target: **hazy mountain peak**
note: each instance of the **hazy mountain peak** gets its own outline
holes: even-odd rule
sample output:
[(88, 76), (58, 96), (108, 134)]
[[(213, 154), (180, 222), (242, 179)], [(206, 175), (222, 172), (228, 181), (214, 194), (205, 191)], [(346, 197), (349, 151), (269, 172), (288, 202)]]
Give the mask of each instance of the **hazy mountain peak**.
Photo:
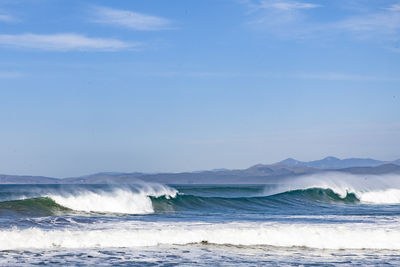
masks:
[[(389, 162), (377, 160), (369, 158), (348, 158), (342, 159), (332, 156), (328, 156), (322, 159), (311, 161), (306, 162), (297, 160), (292, 158), (288, 158), (275, 164), (283, 164), (289, 166), (302, 166), (315, 168), (320, 169), (337, 169), (355, 167), (372, 167), (381, 165)], [(391, 163), (400, 165), (400, 160), (396, 160), (391, 162)]]
[(290, 166), (297, 165), (301, 165), (302, 162), (299, 161), (293, 158), (288, 158), (286, 159), (281, 161), (276, 164), (282, 164)]
[(330, 161), (340, 161), (340, 159), (332, 156), (328, 156), (323, 159), (321, 160)]

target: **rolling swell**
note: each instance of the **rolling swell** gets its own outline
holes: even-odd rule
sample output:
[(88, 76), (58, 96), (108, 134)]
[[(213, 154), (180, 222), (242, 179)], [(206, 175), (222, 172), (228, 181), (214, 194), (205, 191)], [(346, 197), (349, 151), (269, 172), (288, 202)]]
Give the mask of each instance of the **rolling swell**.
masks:
[[(156, 195), (152, 196), (133, 194), (126, 191), (117, 191), (113, 194), (108, 194), (104, 195), (91, 193), (85, 193), (80, 195), (70, 196), (55, 195), (16, 200), (0, 201), (0, 215), (11, 215), (16, 214), (30, 216), (47, 216), (74, 213), (75, 211), (113, 213), (139, 214), (154, 213), (162, 213), (186, 211), (197, 212), (195, 211), (221, 212), (240, 210), (252, 211), (256, 212), (261, 210), (280, 209), (287, 207), (294, 207), (324, 204), (331, 203), (358, 203), (359, 201), (354, 194), (348, 194), (345, 198), (341, 198), (338, 194), (329, 189), (323, 189), (314, 188), (305, 190), (296, 190), (282, 193), (270, 196), (246, 197), (208, 197), (182, 194), (170, 195)], [(96, 200), (100, 200), (99, 204), (105, 210), (99, 210), (99, 206), (91, 203)], [(79, 201), (79, 206), (75, 203)]]
[(334, 205), (353, 204), (357, 204), (361, 202), (356, 193), (347, 193), (344, 197), (331, 189), (314, 188), (293, 190), (267, 196), (232, 197), (218, 196), (206, 196), (190, 194), (182, 193), (177, 193), (177, 190), (170, 188), (165, 191), (156, 193), (152, 192), (141, 193), (118, 189), (112, 192), (81, 192), (75, 195), (69, 195), (55, 194), (19, 200), (9, 200), (0, 202), (0, 215), (10, 215), (14, 214), (34, 216), (46, 216), (68, 214), (78, 211), (92, 213), (148, 214), (153, 213), (188, 212), (214, 212), (221, 213), (234, 212), (239, 210), (243, 211), (258, 212), (263, 211), (307, 209), (324, 208)]
[(342, 197), (331, 189), (313, 188), (302, 190), (295, 190), (281, 193), (274, 196), (280, 196), (278, 195), (284, 196), (296, 198), (296, 199), (301, 198), (305, 198), (312, 201), (324, 202), (347, 203), (351, 204), (361, 202), (354, 193), (346, 193), (345, 197)]
[(65, 214), (80, 212), (89, 213), (110, 213), (133, 214), (145, 214), (154, 213), (152, 202), (150, 197), (157, 197), (164, 196), (165, 198), (176, 197), (177, 190), (167, 186), (158, 184), (142, 184), (137, 186), (127, 187), (113, 187), (105, 186), (89, 188), (88, 187), (58, 188), (39, 188), (41, 187), (32, 188), (32, 194), (27, 197), (23, 194), (13, 194), (14, 200), (10, 199), (10, 194), (3, 194), (4, 199), (0, 199), (0, 215), (16, 215), (39, 216), (45, 216)]
[(153, 206), (156, 212), (191, 211), (201, 210), (216, 211), (238, 210), (257, 211), (267, 209), (278, 209), (294, 207), (315, 206), (330, 204), (355, 204), (361, 202), (354, 193), (348, 193), (344, 198), (339, 195), (330, 189), (310, 188), (310, 189), (290, 191), (268, 196), (238, 197), (229, 198), (223, 197), (207, 197), (191, 195), (179, 194), (174, 198), (157, 197), (151, 197)]

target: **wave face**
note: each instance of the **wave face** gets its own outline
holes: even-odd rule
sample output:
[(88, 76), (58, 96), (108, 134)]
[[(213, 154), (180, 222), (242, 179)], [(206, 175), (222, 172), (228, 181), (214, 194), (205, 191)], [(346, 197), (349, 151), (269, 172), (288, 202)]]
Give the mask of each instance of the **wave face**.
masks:
[[(328, 205), (332, 210), (339, 209), (337, 205), (348, 204), (353, 206), (360, 204), (377, 205), (400, 204), (400, 176), (361, 176), (338, 173), (305, 176), (292, 179), (285, 184), (266, 186), (181, 186), (174, 187), (153, 183), (144, 183), (127, 186), (54, 186), (43, 187), (39, 186), (26, 187), (19, 190), (11, 189), (0, 192), (0, 215), (19, 214), (29, 216), (46, 216), (61, 214), (70, 214), (74, 212), (136, 214), (196, 212), (198, 213), (205, 212), (229, 213), (238, 211), (243, 212), (281, 213), (294, 214), (300, 210), (305, 213), (324, 211), (329, 213)], [(353, 207), (354, 211), (359, 208)]]
[[(314, 265), (343, 265), (381, 266), (390, 263), (400, 265), (400, 176), (362, 176), (337, 173), (296, 177), (284, 180), (278, 185), (193, 185), (169, 186), (153, 183), (141, 183), (130, 185), (0, 185), (0, 265), (12, 265), (19, 266), (52, 263), (56, 265), (152, 265), (156, 264), (216, 266), (223, 262), (231, 266), (266, 265)], [(330, 259), (327, 264), (321, 254)]]
[(150, 185), (144, 185), (134, 188), (136, 190), (116, 189), (110, 192), (99, 191), (101, 192), (86, 191), (80, 192), (77, 194), (57, 195), (53, 194), (47, 196), (57, 203), (72, 210), (90, 212), (108, 212), (115, 213), (138, 214), (146, 214), (155, 212), (150, 197), (157, 197), (164, 196), (167, 200), (171, 197), (176, 197), (177, 190), (167, 186), (158, 184), (154, 184)]
[(58, 214), (62, 214), (71, 211), (71, 210), (61, 205), (56, 203), (53, 199), (46, 197), (40, 197), (36, 198), (33, 198), (21, 200), (16, 200), (6, 201), (0, 202), (0, 215), (22, 214), (36, 216), (48, 216)]
[[(9, 192), (4, 193), (0, 192), (0, 197), (6, 198), (0, 203), (0, 215), (17, 214), (43, 216), (70, 213), (75, 211), (82, 212), (114, 213), (137, 214), (148, 214), (154, 212), (151, 197), (157, 198), (162, 196), (166, 199), (176, 196), (177, 190), (165, 185), (149, 183), (144, 183), (136, 185), (121, 187), (115, 187), (99, 186), (92, 188), (85, 186), (86, 187), (67, 186), (34, 187), (31, 192), (17, 192), (10, 196)], [(10, 197), (18, 198), (10, 201)]]
[(78, 193), (47, 194), (43, 197), (39, 197), (17, 200), (6, 201), (0, 202), (0, 214), (5, 215), (13, 213), (32, 216), (45, 216), (65, 214), (75, 214), (76, 212), (99, 213), (142, 214), (177, 212), (210, 212), (245, 211), (269, 211), (275, 209), (285, 208), (289, 209), (312, 204), (314, 205), (330, 203), (345, 203), (354, 204), (360, 202), (352, 193), (343, 198), (331, 190), (314, 188), (305, 190), (298, 190), (277, 194), (272, 196), (252, 197), (204, 197), (191, 195), (179, 194), (178, 191), (168, 187), (164, 187), (160, 190), (150, 192), (145, 190), (137, 192), (125, 189), (116, 189), (109, 192), (100, 191), (81, 191)]
[(277, 188), (265, 190), (265, 194), (271, 195), (296, 190), (304, 190), (314, 188), (326, 189), (331, 190), (344, 199), (350, 194), (353, 194), (361, 203), (380, 204), (400, 204), (400, 175), (354, 175), (337, 172), (332, 172), (330, 173), (308, 175), (295, 178), (286, 183), (279, 186)]

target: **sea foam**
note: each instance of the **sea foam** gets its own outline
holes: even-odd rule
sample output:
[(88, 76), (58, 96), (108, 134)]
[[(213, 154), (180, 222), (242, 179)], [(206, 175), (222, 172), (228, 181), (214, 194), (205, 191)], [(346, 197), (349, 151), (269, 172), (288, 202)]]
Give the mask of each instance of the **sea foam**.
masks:
[(351, 224), (334, 225), (320, 224), (255, 224), (251, 223), (197, 224), (180, 224), (168, 225), (164, 223), (146, 228), (140, 227), (136, 228), (119, 228), (115, 224), (112, 229), (60, 230), (46, 230), (37, 228), (4, 230), (0, 231), (0, 250), (9, 249), (26, 249), (30, 248), (39, 249), (64, 248), (102, 248), (150, 246), (177, 244), (181, 245), (195, 243), (203, 243), (238, 245), (263, 245), (283, 247), (299, 246), (304, 247), (326, 249), (400, 249), (400, 229), (377, 227), (373, 225)]
[(156, 197), (165, 196), (166, 198), (175, 197), (178, 191), (175, 189), (165, 185), (145, 183), (137, 186), (133, 189), (129, 189), (117, 188), (111, 191), (103, 191), (99, 190), (95, 191), (90, 191), (86, 190), (73, 193), (55, 194), (48, 194), (47, 197), (51, 198), (58, 204), (76, 211), (95, 212), (108, 212), (115, 213), (138, 214), (144, 214), (153, 213), (154, 211), (150, 197)]
[(350, 193), (354, 194), (361, 202), (373, 204), (400, 204), (400, 175), (395, 174), (381, 175), (356, 175), (339, 172), (327, 172), (329, 173), (306, 175), (286, 180), (284, 183), (275, 188), (271, 189), (269, 188), (265, 190), (265, 195), (272, 195), (295, 190), (303, 190), (313, 188), (330, 189), (343, 198), (344, 198)]

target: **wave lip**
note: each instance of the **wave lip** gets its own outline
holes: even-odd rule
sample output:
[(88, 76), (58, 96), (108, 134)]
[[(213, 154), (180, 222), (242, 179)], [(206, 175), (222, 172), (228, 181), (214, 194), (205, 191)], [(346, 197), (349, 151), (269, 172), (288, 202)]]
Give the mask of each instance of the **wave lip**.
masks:
[(265, 190), (264, 195), (270, 196), (279, 194), (288, 193), (301, 190), (305, 191), (315, 189), (331, 190), (341, 199), (345, 199), (352, 195), (356, 197), (361, 203), (372, 204), (400, 204), (400, 176), (396, 174), (386, 175), (360, 175), (346, 174), (338, 172), (330, 172), (330, 173), (306, 175), (295, 178), (291, 180), (286, 184), (280, 184), (277, 188)]
[(247, 246), (258, 245), (264, 245), (282, 247), (291, 247), (296, 246), (323, 249), (379, 249), (400, 250), (400, 228), (390, 228), (386, 229), (362, 225), (349, 224), (345, 225), (305, 225), (293, 224), (289, 225), (283, 224), (232, 224), (227, 223), (218, 225), (208, 224), (202, 224), (170, 225), (162, 224), (148, 228), (92, 230), (44, 230), (37, 228), (21, 230), (15, 229), (0, 231), (0, 250), (33, 248), (38, 249), (65, 248), (102, 248), (152, 246), (174, 244), (208, 243), (226, 245), (243, 245)]

